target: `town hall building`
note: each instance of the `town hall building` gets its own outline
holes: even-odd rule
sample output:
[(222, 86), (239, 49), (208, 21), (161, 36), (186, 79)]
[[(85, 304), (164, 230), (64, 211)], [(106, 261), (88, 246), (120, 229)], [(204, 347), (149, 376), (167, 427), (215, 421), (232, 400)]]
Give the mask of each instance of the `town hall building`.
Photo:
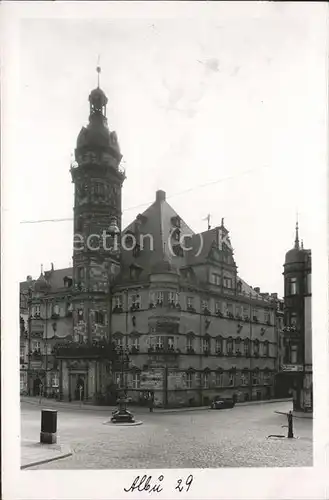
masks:
[(196, 234), (168, 203), (165, 191), (157, 190), (154, 202), (127, 227), (122, 229), (122, 195), (125, 173), (120, 164), (122, 157), (116, 132), (109, 130), (106, 113), (107, 98), (99, 86), (89, 94), (89, 124), (79, 132), (71, 172), (74, 188), (74, 236), (72, 268), (43, 270), (36, 281), (29, 277), (21, 285), (21, 393), (104, 404), (111, 404), (120, 389), (124, 389), (133, 403), (142, 404), (148, 391), (154, 391), (155, 405), (160, 407), (206, 405), (214, 396), (233, 397), (239, 401), (271, 399), (275, 396), (275, 378), (279, 368), (279, 343), (283, 314), (282, 301), (274, 294), (263, 293), (257, 288), (252, 288), (239, 276), (228, 229), (222, 219), (221, 225)]

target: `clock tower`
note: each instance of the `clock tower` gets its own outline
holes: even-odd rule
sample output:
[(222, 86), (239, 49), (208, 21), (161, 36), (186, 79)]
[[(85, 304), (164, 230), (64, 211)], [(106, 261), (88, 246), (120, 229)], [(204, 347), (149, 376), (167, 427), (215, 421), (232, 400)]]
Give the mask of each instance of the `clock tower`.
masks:
[(108, 99), (99, 86), (99, 76), (100, 70), (98, 66), (98, 86), (89, 95), (90, 112), (88, 125), (82, 128), (78, 136), (75, 152), (75, 160), (71, 166), (72, 181), (75, 187), (74, 198), (74, 228), (73, 261), (74, 319), (73, 324), (75, 340), (82, 340), (105, 337), (109, 335), (109, 290), (111, 282), (120, 270), (120, 259), (121, 203), (122, 184), (125, 178), (124, 171), (119, 167), (122, 157), (116, 133), (109, 130), (106, 113)]

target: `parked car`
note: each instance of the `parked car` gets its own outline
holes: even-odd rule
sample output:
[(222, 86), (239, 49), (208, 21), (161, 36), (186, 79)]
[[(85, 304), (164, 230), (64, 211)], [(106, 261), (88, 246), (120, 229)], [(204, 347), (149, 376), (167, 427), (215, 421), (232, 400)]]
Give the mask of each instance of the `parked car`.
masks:
[(231, 398), (223, 398), (219, 396), (216, 396), (211, 403), (210, 409), (222, 409), (233, 408), (235, 405), (235, 401)]

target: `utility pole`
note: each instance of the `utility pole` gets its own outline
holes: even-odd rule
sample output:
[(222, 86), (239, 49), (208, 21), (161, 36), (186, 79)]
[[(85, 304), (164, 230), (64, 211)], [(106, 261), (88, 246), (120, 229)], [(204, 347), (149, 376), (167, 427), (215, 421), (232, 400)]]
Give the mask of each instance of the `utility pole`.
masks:
[(249, 346), (250, 366), (250, 401), (252, 401), (252, 387), (253, 389), (252, 382), (252, 333), (252, 295), (250, 291), (249, 300)]

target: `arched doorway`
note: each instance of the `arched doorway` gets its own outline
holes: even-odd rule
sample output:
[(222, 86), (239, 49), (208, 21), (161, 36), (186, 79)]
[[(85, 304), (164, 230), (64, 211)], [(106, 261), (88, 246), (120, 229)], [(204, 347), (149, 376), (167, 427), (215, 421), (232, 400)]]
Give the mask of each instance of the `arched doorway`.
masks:
[(42, 384), (42, 382), (39, 377), (35, 379), (33, 383), (33, 395), (36, 396), (40, 396)]
[[(85, 382), (84, 380), (80, 375), (77, 380), (75, 391), (75, 400), (84, 400), (85, 388)], [(80, 394), (81, 391), (81, 396)]]

